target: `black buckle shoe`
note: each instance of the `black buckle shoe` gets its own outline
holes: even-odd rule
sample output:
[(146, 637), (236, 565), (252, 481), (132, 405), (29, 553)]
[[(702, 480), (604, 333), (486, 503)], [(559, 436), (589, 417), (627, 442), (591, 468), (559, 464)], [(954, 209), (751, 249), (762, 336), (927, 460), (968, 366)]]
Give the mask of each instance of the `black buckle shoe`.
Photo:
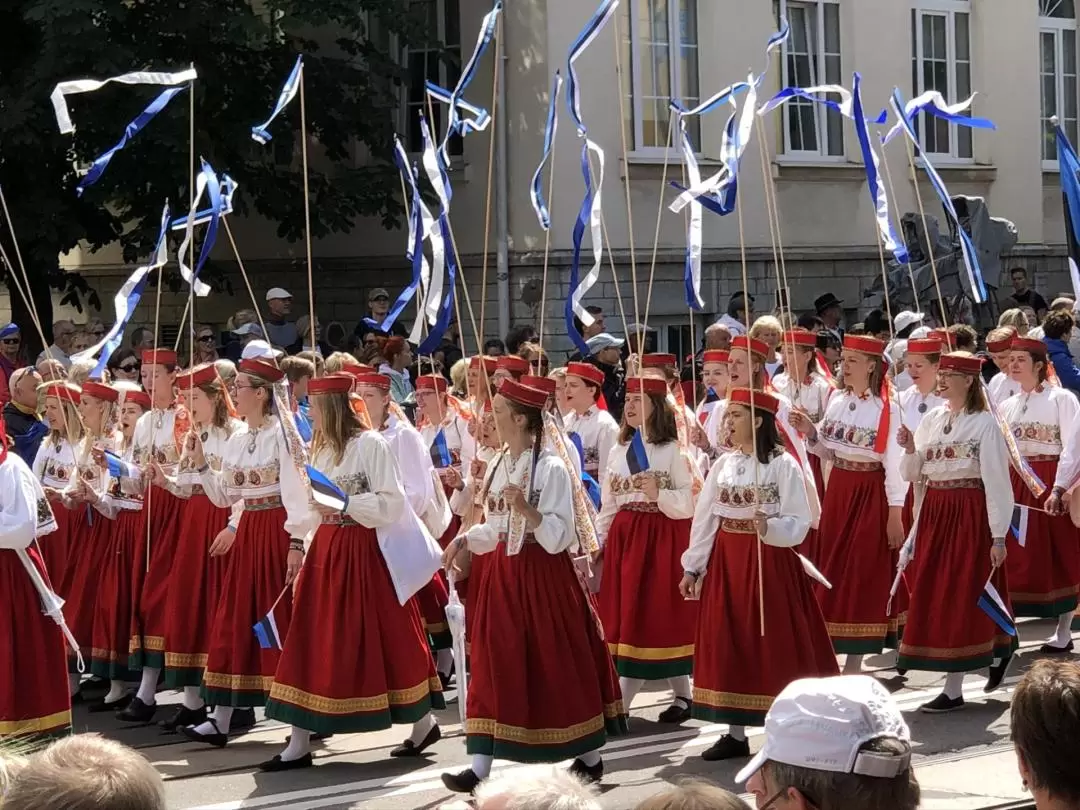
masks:
[(116, 717), (120, 720), (126, 722), (148, 723), (152, 721), (157, 707), (156, 705), (146, 705), (139, 697), (135, 696), (131, 700), (127, 707), (117, 713)]
[(125, 709), (130, 703), (133, 697), (132, 693), (126, 693), (117, 700), (112, 702), (107, 702), (103, 700), (88, 705), (88, 713), (104, 713), (112, 711), (115, 712)]
[(418, 757), (429, 747), (441, 739), (441, 730), (437, 722), (427, 734), (423, 740), (417, 745), (410, 739), (403, 740), (403, 743), (393, 748), (390, 753), (391, 757), (399, 758), (408, 757)]
[(246, 707), (244, 708), (235, 708), (231, 718), (230, 727), (232, 731), (237, 731), (251, 728), (256, 725), (255, 708)]
[(1070, 653), (1074, 650), (1074, 644), (1071, 638), (1065, 647), (1059, 647), (1048, 643), (1044, 644), (1040, 647), (1040, 653), (1047, 655), (1064, 655)]
[(202, 734), (196, 731), (194, 727), (180, 727), (179, 732), (191, 741), (203, 743), (219, 748), (224, 748), (227, 743), (227, 735), (220, 732), (220, 730), (216, 722), (213, 718), (208, 718), (208, 722), (214, 727), (215, 733), (209, 734)]
[(667, 724), (676, 724), (684, 722), (691, 718), (691, 702), (684, 698), (675, 698), (674, 702), (661, 713), (658, 718), (659, 722)]
[(477, 776), (473, 770), (470, 768), (455, 774), (453, 773), (445, 773), (441, 774), (441, 778), (442, 782), (447, 789), (456, 793), (472, 794), (482, 780)]
[(199, 725), (207, 720), (208, 709), (205, 706), (198, 709), (189, 709), (181, 705), (171, 717), (158, 724), (164, 733), (175, 733), (182, 727)]
[(963, 696), (952, 700), (942, 693), (928, 703), (920, 707), (920, 712), (931, 714), (940, 714), (952, 712), (963, 708), (965, 704)]
[(259, 769), (264, 772), (282, 772), (307, 768), (313, 766), (313, 758), (310, 752), (299, 758), (286, 761), (282, 760), (280, 755), (276, 755), (270, 760), (260, 764)]
[(588, 784), (598, 783), (602, 778), (604, 774), (604, 765), (602, 759), (594, 766), (587, 766), (580, 758), (576, 758), (569, 768), (569, 773)]
[(984, 693), (990, 693), (999, 688), (1005, 677), (1012, 659), (1011, 655), (1004, 658), (997, 664), (992, 664), (989, 668), (987, 681), (984, 687)]
[(712, 762), (736, 758), (742, 758), (750, 756), (748, 739), (739, 740), (729, 734), (725, 734), (701, 754), (703, 760)]

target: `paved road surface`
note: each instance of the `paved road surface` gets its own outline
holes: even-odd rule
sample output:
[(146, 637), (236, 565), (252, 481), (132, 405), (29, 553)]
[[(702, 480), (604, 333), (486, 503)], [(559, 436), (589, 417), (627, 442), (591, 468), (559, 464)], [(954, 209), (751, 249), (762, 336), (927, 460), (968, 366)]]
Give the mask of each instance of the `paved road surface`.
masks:
[[(178, 737), (162, 735), (152, 726), (123, 726), (111, 717), (76, 711), (77, 731), (97, 731), (140, 749), (165, 777), (170, 808), (183, 810), (275, 810), (436, 808), (451, 799), (440, 783), (440, 772), (468, 766), (455, 703), (439, 716), (445, 737), (420, 760), (390, 760), (386, 752), (407, 734), (406, 726), (368, 735), (340, 735), (315, 748), (316, 768), (281, 774), (262, 774), (254, 766), (280, 752), (288, 728), (264, 719), (254, 729), (232, 739), (225, 750), (204, 748)], [(864, 666), (895, 692), (915, 737), (917, 772), (924, 791), (923, 807), (932, 810), (964, 810), (1004, 804), (1024, 797), (1008, 737), (1008, 703), (1011, 686), (1036, 657), (1038, 647), (1051, 630), (1051, 622), (1026, 622), (1021, 625), (1022, 649), (1003, 690), (989, 696), (982, 695), (983, 676), (970, 676), (965, 683), (966, 709), (953, 715), (933, 716), (918, 713), (917, 707), (937, 694), (944, 678), (925, 673), (911, 673), (906, 683), (886, 668), (891, 656), (867, 659)], [(653, 691), (640, 694), (634, 703), (631, 735), (611, 741), (603, 752), (606, 766), (603, 800), (605, 808), (631, 808), (643, 798), (682, 778), (705, 778), (732, 789), (732, 780), (742, 761), (706, 764), (698, 755), (724, 732), (724, 727), (693, 722), (677, 728), (654, 722), (671, 697), (668, 691)], [(751, 733), (751, 751), (761, 745), (760, 730)], [(496, 762), (495, 773), (520, 766)], [(166, 694), (162, 701), (177, 701), (176, 695)]]

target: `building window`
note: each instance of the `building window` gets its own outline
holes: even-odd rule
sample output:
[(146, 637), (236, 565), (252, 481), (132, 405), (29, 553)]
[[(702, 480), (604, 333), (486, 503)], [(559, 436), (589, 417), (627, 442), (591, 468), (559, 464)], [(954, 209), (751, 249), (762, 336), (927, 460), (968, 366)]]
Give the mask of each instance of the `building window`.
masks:
[[(791, 32), (783, 51), (782, 81), (785, 88), (791, 86), (805, 88), (825, 84), (842, 84), (839, 0), (779, 0), (776, 6), (778, 16), (789, 21)], [(840, 157), (844, 156), (843, 122), (841, 114), (809, 100), (794, 98), (784, 106), (784, 153), (790, 156), (807, 157)], [(830, 96), (834, 100), (841, 100), (836, 96)]]
[[(623, 49), (622, 70), (622, 89), (624, 96), (624, 126), (628, 148), (636, 152), (662, 151), (669, 146), (669, 103), (672, 98), (679, 99), (688, 109), (699, 103), (698, 32), (697, 0), (629, 0), (623, 4), (619, 23)], [(700, 148), (700, 126), (698, 118), (687, 119), (688, 133), (696, 147)], [(677, 143), (678, 133), (671, 132), (671, 146)]]
[[(446, 105), (433, 101), (430, 116), (424, 82), (431, 81), (452, 90), (460, 77), (461, 57), (459, 0), (409, 0), (410, 13), (418, 28), (414, 43), (406, 49), (405, 57), (408, 73), (404, 111), (405, 119), (403, 129), (407, 134), (407, 149), (412, 152), (420, 152), (423, 148), (419, 118), (421, 111), (429, 118), (429, 127), (436, 141), (441, 138), (446, 119)], [(455, 137), (450, 140), (449, 151), (452, 156), (460, 156), (462, 152), (461, 137)]]
[[(971, 96), (971, 56), (969, 30), (970, 20), (970, 3), (966, 0), (932, 0), (931, 4), (912, 10), (912, 38), (913, 54), (912, 67), (913, 89), (916, 96), (931, 90), (939, 91), (948, 103), (955, 103)], [(916, 122), (916, 128), (920, 135), (923, 149), (928, 154), (968, 160), (973, 158), (972, 133), (970, 128), (958, 126), (924, 113)]]
[(1055, 169), (1058, 159), (1055, 129), (1050, 120), (1056, 116), (1073, 145), (1077, 142), (1078, 120), (1077, 25), (1073, 0), (1040, 0), (1040, 88), (1042, 139), (1041, 153), (1045, 168)]

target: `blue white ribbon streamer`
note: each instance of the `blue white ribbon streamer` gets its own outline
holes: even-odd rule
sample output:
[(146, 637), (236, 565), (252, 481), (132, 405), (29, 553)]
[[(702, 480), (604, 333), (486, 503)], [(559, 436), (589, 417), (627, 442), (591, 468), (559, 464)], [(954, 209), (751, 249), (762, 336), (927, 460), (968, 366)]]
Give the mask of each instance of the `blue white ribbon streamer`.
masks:
[(923, 168), (942, 204), (955, 226), (961, 243), (961, 251), (973, 300), (977, 303), (984, 303), (987, 299), (986, 289), (984, 284), (976, 250), (970, 238), (961, 223), (946, 186), (923, 151), (910, 119), (906, 116), (902, 95), (899, 90), (894, 88), (890, 102), (900, 124), (913, 146), (916, 156), (921, 158)]
[(114, 305), (116, 320), (103, 339), (93, 346), (72, 356), (72, 361), (81, 362), (100, 355), (96, 366), (90, 377), (95, 378), (100, 377), (104, 371), (111, 355), (122, 343), (124, 331), (141, 298), (150, 274), (154, 271), (164, 267), (168, 260), (167, 235), (170, 208), (167, 202), (162, 212), (161, 225), (155, 249), (150, 261), (147, 265), (138, 267), (123, 284), (114, 298)]
[[(570, 290), (565, 307), (565, 320), (568, 334), (579, 351), (587, 356), (588, 350), (584, 339), (575, 326), (575, 317), (586, 326), (593, 324), (593, 318), (581, 303), (585, 295), (598, 280), (603, 250), (602, 221), (602, 190), (605, 156), (601, 147), (589, 139), (581, 111), (581, 90), (575, 62), (596, 38), (617, 9), (619, 0), (604, 0), (575, 40), (568, 53), (567, 64), (568, 85), (567, 102), (570, 113), (576, 125), (579, 138), (584, 140), (581, 157), (581, 164), (585, 188), (585, 195), (573, 231), (573, 258), (571, 267)], [(589, 225), (594, 259), (592, 268), (579, 282), (581, 249), (587, 221)], [(594, 186), (590, 164), (592, 154), (598, 162), (598, 175)]]
[(187, 86), (180, 86), (166, 89), (132, 121), (127, 125), (119, 142), (93, 161), (91, 166), (76, 188), (77, 195), (81, 196), (88, 187), (93, 185), (101, 178), (114, 155), (125, 147), (128, 141), (140, 132), (157, 114), (163, 110), (174, 97), (185, 90)]
[[(223, 203), (221, 184), (215, 172), (207, 161), (201, 159), (201, 171), (197, 177), (194, 201), (185, 225), (185, 237), (178, 251), (178, 262), (181, 276), (193, 289), (196, 296), (205, 298), (212, 289), (206, 284), (198, 280), (198, 276), (208, 257), (216, 239)], [(208, 225), (194, 271), (186, 264), (188, 257), (188, 248), (193, 237), (195, 223), (203, 193), (209, 196), (210, 201)]]
[[(423, 164), (426, 175), (440, 201), (440, 209), (437, 221), (437, 228), (444, 248), (447, 273), (446, 293), (439, 306), (435, 323), (417, 350), (419, 355), (430, 354), (439, 346), (449, 324), (453, 306), (457, 269), (457, 257), (453, 245), (449, 220), (450, 189), (449, 183), (430, 134), (426, 120), (421, 116), (421, 129), (424, 145)], [(429, 291), (429, 299), (438, 301), (436, 294), (436, 279), (442, 285), (442, 267), (432, 267), (432, 285)]]
[[(704, 307), (704, 300), (701, 294), (701, 263), (703, 244), (703, 205), (695, 199), (690, 206), (684, 276), (685, 290), (687, 304), (695, 311), (701, 311)], [(687, 129), (685, 118), (680, 117), (680, 145), (686, 167), (687, 179), (692, 188), (700, 183), (700, 172), (694, 150)]]
[[(986, 129), (995, 129), (993, 122), (987, 119), (975, 118), (964, 114), (971, 106), (977, 94), (972, 94), (968, 99), (949, 106), (939, 91), (928, 91), (908, 102), (904, 107), (904, 118), (912, 122), (919, 113), (925, 112), (961, 126)], [(883, 143), (887, 145), (903, 128), (903, 124), (898, 121), (883, 138)]]
[(69, 134), (75, 130), (71, 120), (66, 97), (69, 95), (93, 92), (110, 83), (118, 83), (130, 85), (144, 85), (175, 86), (194, 81), (197, 77), (197, 71), (193, 67), (187, 70), (172, 73), (141, 71), (129, 73), (102, 80), (85, 79), (62, 82), (56, 85), (50, 96), (56, 117), (60, 134)]
[(1077, 263), (1076, 247), (1077, 239), (1080, 235), (1080, 175), (1080, 159), (1063, 129), (1059, 124), (1056, 128), (1056, 137), (1059, 166), (1059, 176), (1063, 195), (1067, 245), (1070, 276), (1075, 296), (1080, 296), (1080, 268)]
[(542, 158), (533, 176), (531, 187), (531, 202), (541, 227), (545, 231), (550, 230), (550, 215), (542, 189), (543, 171), (551, 156), (553, 143), (557, 133), (558, 113), (557, 115), (558, 99), (562, 84), (561, 72), (557, 69), (554, 75), (545, 127)]
[[(233, 213), (233, 197), (238, 185), (229, 175), (223, 175), (221, 181), (221, 205), (220, 216), (226, 216)], [(214, 212), (210, 207), (196, 213), (192, 225), (197, 226), (205, 224), (212, 219)], [(186, 230), (190, 218), (190, 214), (174, 218), (171, 222), (169, 227), (171, 231)]]
[(268, 130), (269, 126), (284, 109), (297, 95), (303, 76), (303, 55), (298, 55), (296, 62), (283, 87), (276, 104), (268, 119), (259, 125), (253, 126), (251, 130), (252, 138), (257, 142), (264, 145), (268, 143), (272, 138)]

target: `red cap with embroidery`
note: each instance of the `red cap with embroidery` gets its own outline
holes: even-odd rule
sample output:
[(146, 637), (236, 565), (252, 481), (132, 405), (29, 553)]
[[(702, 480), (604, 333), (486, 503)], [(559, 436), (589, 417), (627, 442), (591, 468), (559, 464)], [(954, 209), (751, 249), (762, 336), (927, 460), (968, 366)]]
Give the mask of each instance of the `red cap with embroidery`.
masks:
[(602, 387), (604, 380), (604, 373), (597, 367), (589, 363), (577, 362), (570, 362), (566, 367), (566, 375), (573, 376)]
[(549, 396), (555, 394), (556, 386), (555, 380), (549, 378), (532, 375), (523, 375), (519, 382), (523, 385), (545, 391)]
[(445, 393), (448, 387), (446, 379), (440, 375), (429, 374), (416, 377), (415, 388), (418, 391), (435, 391), (439, 393)]
[(726, 364), (729, 362), (729, 350), (705, 350), (703, 353), (702, 360), (703, 364), (713, 363)]
[(343, 394), (348, 394), (351, 390), (355, 381), (351, 375), (337, 373), (311, 379), (308, 384), (308, 395)]
[(513, 355), (505, 355), (497, 359), (496, 370), (504, 370), (518, 376), (529, 373), (529, 362), (523, 358)]
[(779, 400), (771, 394), (761, 391), (753, 391), (743, 388), (728, 391), (728, 403), (746, 406), (755, 408), (766, 411), (775, 416), (780, 406)]
[(55, 380), (44, 383), (46, 397), (52, 397), (69, 402), (73, 404), (78, 404), (81, 400), (81, 392), (79, 388), (63, 380)]
[(1033, 354), (1046, 355), (1048, 351), (1047, 345), (1041, 340), (1017, 336), (1011, 341), (1010, 350), (1015, 351), (1025, 351)]
[(257, 377), (267, 382), (276, 383), (282, 380), (285, 375), (276, 365), (266, 361), (252, 358), (253, 359), (242, 359), (239, 364), (238, 372)]
[(341, 372), (355, 377), (367, 374), (377, 373), (377, 369), (369, 365), (361, 364), (346, 363), (342, 367)]
[(651, 396), (664, 396), (668, 391), (668, 386), (666, 380), (655, 377), (630, 377), (626, 382), (626, 392), (637, 394), (644, 393)]
[(524, 385), (512, 379), (504, 379), (498, 387), (498, 394), (509, 400), (528, 407), (542, 409), (546, 404), (549, 396), (547, 392)]
[(489, 356), (483, 356), (477, 355), (470, 358), (469, 364), (469, 368), (475, 370), (481, 369), (481, 364), (489, 375), (496, 371), (498, 364), (498, 358)]
[(880, 358), (884, 353), (886, 346), (885, 342), (874, 337), (863, 335), (845, 335), (843, 343), (844, 349), (874, 356)]
[(782, 344), (787, 345), (793, 345), (813, 349), (817, 347), (817, 334), (801, 329), (786, 331), (782, 337)]
[(676, 355), (668, 353), (653, 353), (649, 354), (644, 354), (641, 359), (641, 364), (643, 368), (654, 368), (677, 367), (677, 360)]
[(936, 338), (923, 338), (921, 339), (910, 339), (907, 344), (906, 353), (926, 356), (941, 354), (944, 347), (943, 341)]
[(108, 385), (92, 381), (87, 381), (82, 386), (82, 394), (91, 396), (109, 402), (117, 402), (119, 398), (119, 391), (113, 388)]
[(951, 353), (943, 356), (940, 363), (940, 369), (953, 371), (964, 374), (975, 376), (981, 373), (983, 362), (982, 358), (968, 355)]
[(388, 375), (373, 373), (356, 375), (355, 380), (357, 385), (365, 385), (389, 391), (391, 386), (391, 380)]
[(742, 350), (746, 351), (753, 356), (763, 359), (768, 356), (768, 346), (763, 342), (745, 335), (740, 335), (733, 337), (730, 346), (730, 350)]
[(145, 365), (177, 365), (178, 360), (176, 351), (164, 349), (152, 349), (142, 351), (141, 362)]
[(189, 372), (177, 376), (176, 383), (177, 387), (181, 390), (192, 388), (211, 383), (219, 379), (218, 373), (216, 367), (212, 363), (197, 367)]
[(122, 392), (122, 403), (132, 402), (138, 404), (146, 410), (151, 409), (152, 403), (149, 394), (142, 390), (138, 391), (126, 391)]

